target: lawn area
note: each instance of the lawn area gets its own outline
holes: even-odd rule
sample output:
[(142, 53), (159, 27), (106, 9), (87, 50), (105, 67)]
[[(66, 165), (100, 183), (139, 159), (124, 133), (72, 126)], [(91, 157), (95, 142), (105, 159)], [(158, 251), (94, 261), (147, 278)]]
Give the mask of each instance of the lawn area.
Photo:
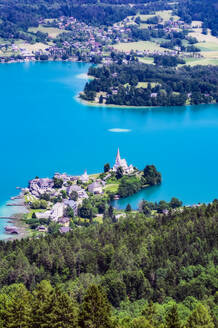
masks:
[(24, 200), (26, 203), (35, 201), (36, 199), (34, 196), (29, 193), (25, 195), (24, 196)]
[(218, 55), (217, 53), (217, 58), (189, 58), (185, 59), (187, 65), (193, 66), (198, 65), (218, 65)]
[(151, 50), (149, 51), (160, 50), (164, 51), (167, 50), (161, 47), (157, 43), (149, 41), (140, 41), (138, 42), (120, 43), (113, 45), (114, 48), (120, 51), (126, 52), (130, 52), (132, 50), (137, 51)]
[(153, 64), (154, 63), (154, 59), (150, 57), (139, 57), (138, 59), (140, 60), (138, 61), (146, 64)]
[(197, 43), (196, 46), (203, 52), (209, 52), (218, 51), (218, 38), (216, 43), (214, 42), (205, 42)]
[(179, 16), (173, 15), (172, 14), (172, 10), (164, 10), (162, 11), (156, 11), (155, 14), (145, 15), (137, 15), (142, 19), (140, 20), (145, 21), (150, 18), (155, 16), (159, 16), (163, 19), (163, 23), (164, 22), (168, 21), (172, 16), (174, 21), (175, 21), (179, 20)]
[(41, 50), (44, 50), (50, 46), (39, 42), (34, 44), (24, 43), (26, 42), (21, 41), (17, 41), (16, 40), (15, 45), (21, 49), (25, 49), (26, 51), (33, 52)]
[(32, 218), (32, 214), (38, 212), (42, 213), (48, 210), (44, 209), (32, 209), (28, 212), (27, 217), (27, 219), (31, 219)]
[(99, 178), (100, 173), (96, 173), (98, 174), (92, 174), (88, 176), (92, 179), (96, 179)]
[(157, 11), (155, 14), (156, 16), (160, 16), (163, 20), (164, 22), (169, 20), (172, 16), (174, 20), (174, 21), (179, 20), (179, 16), (173, 15), (172, 14), (172, 10), (165, 10), (161, 11)]
[(193, 22), (192, 26), (194, 26), (193, 30), (194, 31), (189, 33), (189, 36), (195, 37), (199, 42), (194, 45), (199, 48), (204, 58), (196, 59), (187, 59), (186, 62), (191, 65), (199, 65), (197, 64), (206, 65), (217, 65), (218, 63), (218, 40), (215, 36), (211, 35), (211, 32), (208, 28), (208, 34), (206, 35), (202, 34), (202, 28), (200, 27), (202, 22), (198, 21), (194, 21), (196, 22)]
[(216, 36), (211, 35), (211, 31), (212, 30), (208, 29), (208, 34), (203, 34), (202, 32), (202, 28), (200, 27), (196, 27), (198, 28), (193, 28), (191, 32), (190, 31), (189, 36), (195, 37), (199, 42), (205, 42), (209, 43), (211, 42), (217, 44), (218, 44), (218, 38), (214, 37)]
[(28, 32), (36, 33), (38, 31), (45, 33), (48, 33), (49, 37), (54, 38), (55, 38), (60, 34), (64, 32), (68, 32), (65, 30), (60, 29), (51, 27), (45, 27), (41, 25), (38, 26), (40, 27), (32, 27), (28, 29)]
[[(137, 86), (135, 87), (140, 88), (147, 88), (148, 84), (148, 82), (138, 82)], [(157, 85), (159, 85), (159, 83), (152, 82), (150, 83), (152, 88), (153, 88)]]
[(115, 184), (109, 184), (104, 187), (104, 191), (106, 192), (109, 191), (107, 192), (117, 193), (118, 191), (119, 184), (117, 183), (113, 183)]
[(102, 224), (103, 222), (103, 215), (98, 215), (97, 217), (93, 218), (93, 222), (96, 222)]

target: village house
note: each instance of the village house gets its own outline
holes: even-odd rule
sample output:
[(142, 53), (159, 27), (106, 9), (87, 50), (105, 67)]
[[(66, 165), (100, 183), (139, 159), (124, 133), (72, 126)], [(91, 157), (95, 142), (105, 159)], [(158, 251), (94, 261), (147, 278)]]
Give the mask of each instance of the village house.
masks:
[(73, 209), (75, 217), (77, 215), (78, 207), (78, 205), (76, 201), (66, 199), (65, 198), (64, 203), (67, 208), (68, 206)]
[(62, 217), (64, 218), (59, 218), (58, 221), (58, 223), (65, 227), (69, 227), (70, 219), (66, 217)]
[(58, 203), (54, 204), (51, 210), (50, 218), (54, 221), (58, 221), (58, 218), (60, 218), (64, 216), (64, 209), (65, 207), (63, 203)]
[(30, 193), (36, 197), (40, 197), (40, 195), (44, 194), (46, 190), (47, 191), (51, 191), (54, 185), (53, 179), (45, 178), (41, 178), (43, 179), (35, 178), (37, 179), (30, 180), (29, 183), (29, 189)]
[(70, 195), (73, 191), (76, 192), (77, 192), (79, 198), (88, 198), (88, 196), (85, 190), (80, 187), (81, 186), (74, 184), (76, 185), (72, 185), (67, 188), (67, 193), (69, 197)]
[(99, 194), (103, 193), (103, 189), (101, 184), (98, 182), (94, 182), (88, 186), (88, 191), (91, 193), (95, 194)]
[(36, 229), (38, 232), (47, 232), (48, 228), (43, 225), (38, 226)]

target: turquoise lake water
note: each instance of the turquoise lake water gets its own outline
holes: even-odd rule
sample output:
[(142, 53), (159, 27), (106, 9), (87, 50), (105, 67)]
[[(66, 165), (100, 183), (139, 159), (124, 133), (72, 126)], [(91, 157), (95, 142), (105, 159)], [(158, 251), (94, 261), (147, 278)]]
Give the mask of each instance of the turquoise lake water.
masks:
[[(89, 173), (100, 172), (106, 162), (114, 163), (117, 147), (120, 147), (121, 157), (125, 157), (128, 161), (142, 170), (146, 164), (155, 164), (162, 174), (163, 178), (163, 185), (140, 192), (129, 199), (121, 200), (115, 204), (124, 208), (129, 201), (136, 208), (139, 201), (143, 198), (151, 201), (168, 200), (173, 196), (183, 199), (184, 204), (191, 204), (199, 202), (209, 202), (218, 196), (218, 105), (205, 105), (193, 107), (146, 109), (129, 109), (94, 107), (81, 104), (76, 98), (86, 82), (83, 75), (87, 72), (89, 64), (51, 62), (47, 63), (34, 63), (0, 64), (0, 73), (1, 117), (0, 139), (1, 149), (0, 174), (0, 215), (7, 215), (13, 209), (4, 207), (6, 201), (17, 193), (16, 186), (25, 187), (30, 179), (37, 175), (41, 177), (51, 176), (55, 171), (66, 172), (72, 174), (82, 174), (86, 168)], [(3, 237), (5, 221), (0, 219), (0, 238)], [(111, 132), (110, 129), (127, 129), (129, 132)]]

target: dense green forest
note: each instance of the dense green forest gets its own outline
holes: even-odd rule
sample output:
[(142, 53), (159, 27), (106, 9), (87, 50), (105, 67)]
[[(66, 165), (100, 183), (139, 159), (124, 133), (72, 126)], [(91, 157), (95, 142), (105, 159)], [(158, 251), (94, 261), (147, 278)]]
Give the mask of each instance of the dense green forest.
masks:
[[(111, 305), (116, 309), (118, 317), (123, 307), (129, 316), (131, 309), (130, 303), (137, 308), (137, 313), (143, 313), (143, 309), (147, 303), (153, 301), (161, 306), (168, 304), (165, 309), (176, 302), (186, 307), (180, 315), (182, 320), (186, 320), (189, 315), (199, 301), (207, 307), (212, 317), (215, 317), (215, 295), (217, 288), (217, 271), (216, 267), (217, 255), (217, 237), (218, 199), (211, 204), (192, 208), (185, 207), (175, 210), (171, 209), (165, 214), (152, 214), (146, 215), (141, 212), (128, 212), (127, 217), (115, 222), (109, 215), (105, 215), (103, 224), (95, 223), (86, 228), (75, 228), (65, 235), (58, 234), (50, 235), (36, 239), (28, 239), (0, 242), (0, 283), (1, 293), (11, 294), (14, 289), (13, 284), (21, 283), (36, 296), (41, 280), (48, 280), (55, 288), (59, 287), (74, 301), (80, 304), (84, 301), (88, 286), (92, 284), (98, 285), (104, 290)], [(164, 322), (165, 311), (159, 309), (159, 324)], [(31, 296), (22, 285), (23, 294)], [(84, 327), (91, 327), (86, 325), (80, 325)]]
[(32, 292), (28, 291), (23, 284), (15, 284), (3, 288), (0, 292), (0, 326), (6, 328), (77, 328), (138, 328), (178, 328), (182, 327), (191, 328), (214, 328), (216, 323), (215, 318), (215, 314), (211, 308), (215, 305), (218, 296), (209, 298), (210, 307), (204, 302), (200, 302), (193, 298), (188, 299), (185, 303), (176, 304), (174, 300), (169, 300), (163, 304), (142, 301), (133, 303), (127, 301), (123, 302), (119, 311), (113, 310), (107, 299), (105, 292), (102, 288), (94, 284), (89, 286), (84, 296), (83, 301), (79, 304), (69, 292), (65, 291), (61, 285), (53, 288), (48, 281), (42, 280)]
[[(185, 66), (177, 68), (159, 65), (163, 63), (164, 58), (159, 61), (157, 57), (157, 66), (134, 62), (129, 64), (113, 64), (107, 67), (89, 67), (89, 74), (96, 77), (85, 85), (84, 92), (81, 96), (87, 100), (94, 100), (96, 96), (96, 92), (105, 92), (106, 104), (111, 104), (133, 106), (180, 106), (188, 103), (192, 104), (215, 103), (218, 101), (218, 67), (210, 66)], [(167, 65), (172, 62), (176, 61), (171, 57), (166, 61)], [(101, 95), (99, 102), (103, 101)]]

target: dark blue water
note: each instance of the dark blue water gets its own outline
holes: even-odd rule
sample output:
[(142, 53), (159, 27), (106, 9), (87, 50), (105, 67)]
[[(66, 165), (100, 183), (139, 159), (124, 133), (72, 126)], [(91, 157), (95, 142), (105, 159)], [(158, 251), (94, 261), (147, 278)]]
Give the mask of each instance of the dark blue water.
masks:
[[(86, 168), (89, 173), (100, 172), (107, 161), (113, 164), (118, 145), (122, 156), (128, 161), (142, 170), (146, 164), (155, 164), (163, 176), (163, 182), (161, 186), (143, 191), (129, 199), (119, 201), (119, 206), (124, 207), (129, 202), (135, 207), (142, 198), (154, 201), (163, 199), (168, 200), (173, 196), (179, 197), (186, 204), (211, 201), (218, 196), (218, 105), (207, 105), (185, 108), (133, 109), (95, 107), (84, 105), (77, 101), (75, 97), (87, 81), (80, 75), (87, 72), (89, 64), (73, 63), (34, 63), (0, 64), (0, 73), (1, 119), (0, 134), (1, 157), (0, 166), (0, 204), (4, 204), (7, 199), (16, 193), (16, 186), (26, 186), (29, 180), (37, 175), (41, 177), (50, 176), (57, 171), (80, 175)], [(131, 130), (128, 132), (109, 132), (114, 128)], [(6, 222), (0, 221), (1, 227)]]

